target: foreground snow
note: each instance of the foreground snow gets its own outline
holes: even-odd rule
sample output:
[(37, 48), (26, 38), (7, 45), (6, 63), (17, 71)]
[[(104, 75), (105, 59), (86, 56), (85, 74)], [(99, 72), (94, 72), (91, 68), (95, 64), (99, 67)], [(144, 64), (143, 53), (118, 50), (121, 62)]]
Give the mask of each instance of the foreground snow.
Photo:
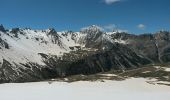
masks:
[(170, 87), (162, 85), (152, 85), (145, 82), (149, 80), (139, 78), (139, 79), (134, 78), (123, 81), (115, 81), (95, 82), (81, 82), (83, 81), (71, 83), (59, 82), (55, 82), (51, 84), (47, 82), (30, 83), (16, 84), (1, 84), (0, 87), (0, 99), (3, 100), (169, 100), (170, 96)]

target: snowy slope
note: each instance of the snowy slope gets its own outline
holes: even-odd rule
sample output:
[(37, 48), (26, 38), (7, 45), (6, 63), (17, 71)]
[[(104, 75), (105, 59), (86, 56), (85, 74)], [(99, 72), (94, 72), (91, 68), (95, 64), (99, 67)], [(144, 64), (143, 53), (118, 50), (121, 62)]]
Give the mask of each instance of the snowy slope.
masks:
[(115, 81), (95, 82), (83, 82), (83, 81), (71, 83), (55, 82), (51, 84), (48, 84), (48, 82), (29, 83), (15, 84), (1, 84), (0, 87), (0, 94), (1, 94), (0, 98), (3, 100), (53, 100), (57, 100), (55, 99), (64, 100), (169, 100), (170, 96), (170, 87), (162, 85), (152, 85), (145, 82), (150, 80), (140, 78), (136, 79), (137, 78), (133, 78), (123, 81)]
[(7, 42), (9, 46), (9, 49), (2, 48), (0, 51), (1, 59), (2, 62), (2, 58), (12, 62), (30, 62), (34, 62), (41, 63), (41, 58), (38, 54), (38, 53), (42, 53), (56, 55), (60, 55), (64, 52), (69, 52), (69, 46), (78, 45), (73, 41), (69, 40), (69, 42), (68, 44), (68, 39), (65, 38), (67, 37), (61, 37), (62, 47), (52, 42), (52, 37), (47, 35), (48, 32), (49, 34), (48, 30), (44, 31), (39, 30), (33, 31), (35, 30), (21, 30), (22, 34), (18, 33), (20, 32), (16, 33), (19, 35), (16, 37), (15, 37), (9, 32), (5, 33), (1, 32), (1, 38)]

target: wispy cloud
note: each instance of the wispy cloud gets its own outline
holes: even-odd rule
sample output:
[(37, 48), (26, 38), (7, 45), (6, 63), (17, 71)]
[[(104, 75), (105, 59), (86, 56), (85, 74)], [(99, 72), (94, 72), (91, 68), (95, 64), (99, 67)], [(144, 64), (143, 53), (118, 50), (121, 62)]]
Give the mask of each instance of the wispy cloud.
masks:
[(114, 24), (111, 24), (103, 26), (103, 29), (106, 31), (110, 32), (114, 31), (121, 32), (128, 32), (128, 30), (124, 30), (119, 28)]
[(122, 0), (104, 0), (104, 2), (108, 5), (109, 5), (120, 2)]
[(143, 24), (140, 24), (136, 26), (138, 27), (138, 28), (142, 30), (143, 30), (147, 27)]
[(108, 31), (113, 31), (116, 27), (116, 25), (114, 24), (111, 24), (103, 26), (104, 29)]

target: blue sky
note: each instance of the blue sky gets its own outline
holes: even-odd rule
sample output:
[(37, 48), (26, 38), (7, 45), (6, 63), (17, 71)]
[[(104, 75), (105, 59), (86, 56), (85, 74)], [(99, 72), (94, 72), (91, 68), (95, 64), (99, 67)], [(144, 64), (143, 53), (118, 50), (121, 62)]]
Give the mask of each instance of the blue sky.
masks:
[(8, 28), (19, 27), (23, 28), (28, 27), (35, 29), (46, 29), (50, 27), (54, 27), (58, 31), (68, 30), (79, 31), (83, 27), (91, 25), (97, 25), (104, 28), (107, 32), (114, 28), (128, 31), (129, 33), (133, 33), (137, 34), (141, 33), (154, 32), (158, 31), (162, 29), (166, 30), (170, 30), (170, 0), (0, 0), (0, 23), (4, 25), (4, 26)]

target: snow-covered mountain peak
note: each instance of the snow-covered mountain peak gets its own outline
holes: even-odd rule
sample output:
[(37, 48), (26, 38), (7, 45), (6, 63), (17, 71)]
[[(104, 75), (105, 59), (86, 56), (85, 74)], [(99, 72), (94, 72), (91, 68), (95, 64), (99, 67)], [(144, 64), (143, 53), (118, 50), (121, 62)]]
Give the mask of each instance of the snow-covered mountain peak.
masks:
[(95, 25), (93, 25), (88, 27), (82, 28), (82, 31), (81, 29), (80, 33), (85, 35), (85, 41), (96, 41), (96, 39), (97, 39), (103, 35), (104, 33), (100, 27)]
[(92, 34), (97, 33), (102, 31), (104, 30), (100, 27), (96, 25), (91, 25), (93, 26), (89, 26), (81, 29), (81, 32), (84, 33), (94, 33)]

